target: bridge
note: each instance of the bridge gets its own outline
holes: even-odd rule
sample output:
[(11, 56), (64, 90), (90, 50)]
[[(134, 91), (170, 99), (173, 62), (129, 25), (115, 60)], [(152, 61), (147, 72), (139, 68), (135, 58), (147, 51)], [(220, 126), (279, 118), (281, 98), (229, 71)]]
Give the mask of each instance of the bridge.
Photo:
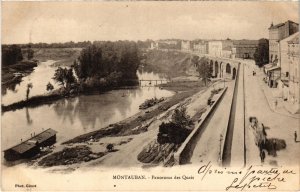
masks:
[(151, 85), (150, 86), (152, 85), (153, 86), (160, 84), (169, 82), (170, 81), (166, 79), (162, 79), (154, 80), (156, 79), (149, 80), (145, 79), (147, 80), (142, 79), (140, 80), (139, 81), (139, 85), (142, 86), (143, 86), (143, 82), (144, 82), (148, 85), (147, 86)]
[(191, 54), (196, 55), (200, 57), (207, 57), (209, 60), (210, 65), (213, 70), (213, 74), (212, 76), (216, 78), (229, 78), (234, 79), (236, 78), (238, 66), (241, 62), (240, 60), (236, 59), (225, 58), (217, 57), (206, 54), (200, 54), (195, 52), (191, 52)]

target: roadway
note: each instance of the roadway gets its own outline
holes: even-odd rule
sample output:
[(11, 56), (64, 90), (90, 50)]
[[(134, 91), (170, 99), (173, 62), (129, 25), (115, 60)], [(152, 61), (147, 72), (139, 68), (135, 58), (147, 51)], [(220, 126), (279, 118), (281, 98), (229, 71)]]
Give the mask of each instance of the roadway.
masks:
[(299, 119), (294, 118), (276, 113), (271, 110), (267, 100), (262, 89), (260, 85), (262, 80), (259, 76), (252, 76), (252, 71), (254, 70), (258, 73), (264, 73), (253, 64), (255, 63), (247, 63), (245, 69), (245, 81), (246, 113), (246, 157), (246, 165), (261, 165), (258, 148), (254, 143), (253, 134), (249, 132), (249, 117), (254, 116), (258, 118), (258, 122), (265, 124), (267, 134), (267, 138), (273, 138), (284, 139), (287, 145), (286, 149), (278, 151), (276, 157), (271, 156), (266, 154), (265, 163), (262, 165), (283, 166), (299, 166), (299, 162), (300, 156), (299, 150), (300, 142), (294, 142), (294, 131), (299, 131)]
[(220, 102), (210, 118), (208, 123), (203, 127), (199, 134), (197, 139), (198, 141), (193, 152), (190, 162), (193, 164), (200, 164), (203, 162), (207, 162), (211, 161), (211, 163), (217, 165), (219, 164), (220, 142), (220, 135), (222, 134), (224, 139), (224, 132), (227, 128), (228, 122), (228, 118), (230, 110), (230, 105), (233, 95), (233, 91), (234, 81), (225, 82), (227, 87), (228, 85), (228, 89)]

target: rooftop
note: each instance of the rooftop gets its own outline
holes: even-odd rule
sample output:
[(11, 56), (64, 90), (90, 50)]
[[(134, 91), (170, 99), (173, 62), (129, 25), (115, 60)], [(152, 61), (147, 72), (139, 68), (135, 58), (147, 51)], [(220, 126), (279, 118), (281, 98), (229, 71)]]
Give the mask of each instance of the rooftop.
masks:
[(23, 153), (27, 151), (36, 146), (36, 143), (42, 143), (48, 139), (53, 136), (58, 132), (50, 128), (33, 137), (17, 145), (5, 150), (5, 151), (10, 150), (10, 149), (15, 151), (19, 153)]
[(281, 23), (274, 25), (273, 26), (273, 22), (269, 28), (269, 31), (271, 29), (275, 29), (279, 28), (283, 26), (287, 23), (291, 23), (298, 24), (299, 26), (299, 24), (290, 20), (286, 21), (285, 23)]
[(233, 44), (236, 45), (246, 45), (244, 44), (253, 45), (258, 45), (259, 41), (257, 40), (248, 40), (244, 39), (242, 40), (233, 40)]

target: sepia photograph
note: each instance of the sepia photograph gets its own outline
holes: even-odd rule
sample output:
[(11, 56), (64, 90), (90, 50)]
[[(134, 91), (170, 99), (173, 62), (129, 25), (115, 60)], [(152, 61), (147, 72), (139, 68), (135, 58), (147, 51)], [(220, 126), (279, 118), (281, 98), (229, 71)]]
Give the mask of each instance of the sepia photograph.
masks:
[(299, 1), (294, 1), (1, 1), (1, 191), (300, 191), (300, 185), (300, 116), (299, 83), (300, 63), (299, 40)]

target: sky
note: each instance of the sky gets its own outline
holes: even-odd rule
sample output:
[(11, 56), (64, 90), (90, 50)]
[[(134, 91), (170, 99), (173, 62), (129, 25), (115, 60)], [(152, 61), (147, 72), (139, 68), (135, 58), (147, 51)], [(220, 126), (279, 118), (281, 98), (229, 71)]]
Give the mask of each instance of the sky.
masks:
[(276, 24), (287, 20), (291, 20), (299, 23), (298, 6), (298, 2), (283, 2), (225, 1), (216, 1), (180, 2), (176, 1), (162, 2), (153, 1), (149, 2), (138, 2), (134, 1), (126, 2), (91, 2), (2, 2), (1, 38), (2, 44), (22, 43), (34, 43), (43, 42), (48, 43), (73, 41), (75, 42), (88, 40), (92, 41), (99, 40), (108, 40), (112, 41), (121, 40), (140, 40), (153, 39), (153, 40), (174, 38), (190, 40), (197, 39), (251, 39), (268, 38), (268, 28), (272, 22)]

